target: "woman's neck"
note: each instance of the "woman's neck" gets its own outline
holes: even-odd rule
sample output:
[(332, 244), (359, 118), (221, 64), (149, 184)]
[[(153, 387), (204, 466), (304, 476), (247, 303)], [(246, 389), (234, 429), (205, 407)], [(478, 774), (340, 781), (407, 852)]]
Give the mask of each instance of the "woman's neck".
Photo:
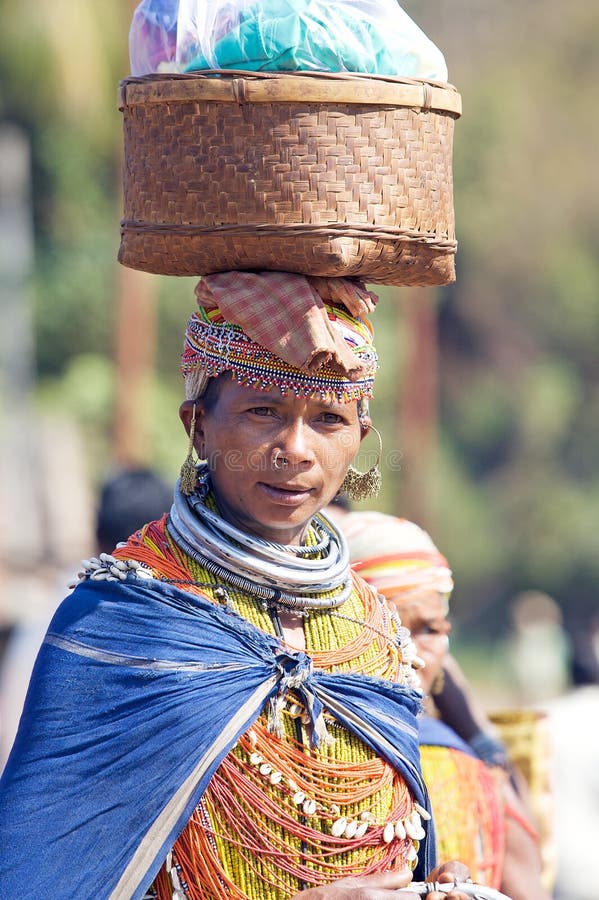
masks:
[(231, 509), (219, 496), (213, 485), (211, 489), (218, 514), (227, 522), (245, 533), (268, 542), (284, 545), (294, 545), (298, 546), (305, 545), (310, 527), (310, 520), (292, 528), (281, 528), (257, 527), (256, 523), (241, 516)]

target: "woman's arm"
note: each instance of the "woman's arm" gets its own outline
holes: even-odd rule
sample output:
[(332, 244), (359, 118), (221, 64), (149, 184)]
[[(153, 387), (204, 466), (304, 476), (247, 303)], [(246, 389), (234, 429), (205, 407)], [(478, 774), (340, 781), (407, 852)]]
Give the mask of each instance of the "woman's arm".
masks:
[(510, 783), (506, 781), (504, 787), (506, 830), (506, 839), (504, 863), (500, 889), (514, 900), (550, 900), (550, 896), (543, 887), (541, 881), (541, 871), (542, 865), (537, 832), (531, 824), (525, 808), (520, 798)]

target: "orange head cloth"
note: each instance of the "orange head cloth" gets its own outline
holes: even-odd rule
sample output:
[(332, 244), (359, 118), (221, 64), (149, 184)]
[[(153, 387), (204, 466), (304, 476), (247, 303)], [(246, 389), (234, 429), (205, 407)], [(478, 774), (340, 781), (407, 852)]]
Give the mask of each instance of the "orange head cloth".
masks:
[(412, 599), (422, 590), (434, 590), (448, 597), (453, 588), (452, 573), (445, 558), (436, 547), (428, 534), (412, 521), (373, 511), (347, 513), (339, 523), (348, 543), (352, 568), (381, 593), (399, 603)]

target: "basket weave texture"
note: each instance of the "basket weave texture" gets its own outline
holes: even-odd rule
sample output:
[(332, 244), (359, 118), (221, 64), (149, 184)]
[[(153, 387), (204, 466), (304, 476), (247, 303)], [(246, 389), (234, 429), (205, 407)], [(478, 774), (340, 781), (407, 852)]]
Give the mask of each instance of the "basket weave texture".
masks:
[(556, 853), (553, 796), (554, 788), (551, 768), (552, 752), (549, 727), (546, 713), (532, 709), (510, 709), (492, 712), (489, 716), (506, 748), (510, 761), (519, 769), (526, 781), (529, 792), (529, 802), (539, 834), (542, 869), (542, 884), (550, 894), (555, 881), (556, 867)]
[(460, 97), (452, 86), (419, 81), (356, 76), (326, 77), (321, 73), (290, 75), (222, 72), (218, 77), (203, 75), (156, 75), (125, 79), (120, 86), (119, 104), (124, 116), (124, 204), (119, 261), (129, 267), (166, 275), (200, 275), (229, 270), (282, 270), (322, 276), (358, 276), (369, 282), (405, 285), (441, 285), (455, 280), (455, 241), (452, 180), (453, 121), (460, 115)]

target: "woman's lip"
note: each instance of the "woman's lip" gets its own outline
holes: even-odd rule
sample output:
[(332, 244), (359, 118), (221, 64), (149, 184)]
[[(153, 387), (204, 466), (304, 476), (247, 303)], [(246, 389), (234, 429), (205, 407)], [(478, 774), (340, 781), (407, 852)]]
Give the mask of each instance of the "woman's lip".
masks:
[(302, 488), (298, 486), (280, 485), (274, 485), (263, 482), (259, 482), (259, 487), (273, 500), (284, 505), (294, 506), (301, 504), (311, 492), (312, 488)]

